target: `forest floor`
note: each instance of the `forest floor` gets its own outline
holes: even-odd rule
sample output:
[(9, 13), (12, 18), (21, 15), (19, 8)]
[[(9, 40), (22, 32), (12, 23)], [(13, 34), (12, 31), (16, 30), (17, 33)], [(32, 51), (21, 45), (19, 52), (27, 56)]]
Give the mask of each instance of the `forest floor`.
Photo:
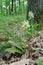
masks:
[[(31, 47), (30, 46), (30, 50), (29, 49), (29, 45), (27, 49), (26, 47), (26, 52), (22, 55), (20, 56), (22, 57), (17, 57), (15, 58), (14, 56), (10, 58), (11, 59), (6, 61), (2, 60), (2, 57), (0, 60), (0, 65), (37, 65), (36, 61), (40, 58), (42, 63), (43, 61), (43, 50), (40, 48), (43, 48), (43, 30), (42, 30), (40, 31), (39, 31), (37, 35), (32, 37), (28, 42), (29, 43)], [(15, 28), (16, 26), (14, 33), (15, 34), (20, 34), (21, 32), (21, 31), (22, 30), (18, 29), (19, 31), (17, 32), (16, 28), (21, 28), (20, 27), (20, 25), (16, 25), (19, 23), (16, 22)], [(12, 25), (11, 27), (12, 23), (11, 22), (11, 25), (9, 23), (8, 27), (9, 25), (10, 31), (12, 29)], [(36, 49), (34, 49), (34, 48), (38, 48)], [(5, 23), (4, 25), (6, 25)], [(32, 50), (31, 48), (33, 48)], [(12, 21), (13, 21), (13, 20), (12, 19)], [(13, 24), (13, 25), (14, 25), (15, 24)], [(1, 30), (1, 29), (0, 28), (0, 30)], [(41, 49), (41, 50), (40, 51), (40, 49)]]
[[(26, 48), (26, 52), (23, 55), (20, 56), (18, 54), (16, 54), (17, 56), (16, 57), (14, 55), (11, 58), (7, 60), (6, 59), (4, 60), (2, 59), (2, 56), (0, 54), (1, 58), (0, 58), (0, 65), (37, 65), (37, 61), (38, 61), (38, 59), (40, 59), (42, 63), (43, 62), (43, 49), (42, 49), (43, 48), (43, 29), (41, 31), (38, 31), (38, 34), (33, 36), (31, 39), (28, 40), (28, 43), (29, 43), (28, 47)], [(5, 17), (5, 19), (4, 19), (4, 16), (3, 19), (0, 18), (0, 20), (1, 22), (0, 22), (0, 42), (2, 42), (5, 41), (5, 39), (7, 39), (7, 41), (10, 39), (12, 40), (14, 35), (14, 40), (15, 42), (21, 43), (20, 39), (21, 40), (20, 37), (22, 33), (22, 30), (21, 30), (21, 22), (19, 22), (15, 19), (16, 22), (14, 22), (14, 18), (13, 19), (10, 17), (10, 19)], [(16, 33), (19, 36), (19, 39), (18, 38), (15, 38), (16, 37)], [(19, 21), (21, 20), (22, 21), (21, 18), (19, 18), (20, 16), (17, 18), (20, 19)], [(8, 55), (7, 56), (12, 55), (8, 53)], [(2, 53), (2, 55), (5, 53)], [(7, 32), (7, 34), (6, 33)], [(3, 38), (1, 39), (1, 38)], [(8, 38), (10, 38), (8, 39)], [(20, 40), (18, 41), (18, 40)], [(30, 47), (29, 46), (30, 45)], [(36, 48), (34, 49), (34, 48)], [(16, 18), (16, 17), (15, 17)], [(23, 19), (24, 19), (24, 18)], [(2, 22), (3, 21), (3, 22)], [(4, 39), (4, 40), (3, 39)], [(0, 43), (1, 44), (1, 43)], [(1, 45), (0, 46), (1, 46)]]
[[(29, 49), (26, 49), (26, 51), (25, 54), (22, 55), (21, 57), (16, 57), (15, 59), (14, 57), (11, 57), (11, 59), (7, 61), (4, 61), (2, 59), (0, 59), (0, 65), (37, 65), (36, 62), (40, 58), (41, 62), (43, 62), (43, 50), (40, 50), (40, 48), (43, 48), (43, 30), (39, 32), (38, 36), (33, 37), (29, 40), (29, 43), (33, 48), (37, 48), (38, 50), (31, 50), (29, 51)], [(31, 55), (29, 55), (29, 52)], [(39, 48), (39, 49), (38, 48)]]

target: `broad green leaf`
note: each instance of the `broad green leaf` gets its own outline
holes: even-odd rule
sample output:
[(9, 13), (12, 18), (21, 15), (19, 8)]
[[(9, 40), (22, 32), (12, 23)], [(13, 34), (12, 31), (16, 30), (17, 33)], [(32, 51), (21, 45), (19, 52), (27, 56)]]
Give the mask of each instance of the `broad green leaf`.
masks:
[(26, 52), (21, 48), (23, 47), (19, 44), (21, 43), (16, 43), (12, 41), (9, 41), (10, 44), (15, 46), (21, 50), (22, 52)]
[(8, 48), (4, 50), (7, 52), (14, 52), (12, 53), (16, 52), (22, 54), (24, 53), (20, 50), (15, 48)]

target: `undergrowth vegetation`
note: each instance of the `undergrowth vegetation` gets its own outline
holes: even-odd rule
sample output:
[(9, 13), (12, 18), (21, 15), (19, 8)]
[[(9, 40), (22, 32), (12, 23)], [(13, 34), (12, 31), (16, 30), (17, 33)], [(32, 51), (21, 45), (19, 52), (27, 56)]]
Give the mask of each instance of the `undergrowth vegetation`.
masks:
[[(16, 52), (22, 54), (25, 53), (25, 49), (27, 44), (28, 45), (28, 39), (30, 39), (32, 36), (37, 35), (38, 31), (43, 27), (40, 24), (34, 23), (34, 16), (32, 12), (29, 12), (29, 18), (28, 18), (28, 21), (27, 20), (24, 20), (25, 21), (19, 22), (19, 20), (17, 21), (17, 20), (14, 22), (14, 19), (11, 19), (10, 18), (8, 19), (8, 18), (5, 19), (4, 18), (1, 19), (1, 23), (0, 23), (0, 41), (1, 43), (0, 43), (0, 49), (2, 53), (3, 50), (4, 52), (10, 52), (13, 53)], [(19, 17), (20, 17), (20, 16)], [(23, 16), (24, 17), (24, 16)], [(21, 18), (20, 19), (21, 19)], [(9, 22), (10, 21), (10, 22)]]
[(43, 65), (43, 64), (39, 58), (36, 63), (38, 64), (36, 65)]
[[(28, 58), (30, 64), (28, 64), (30, 65), (32, 64), (33, 65), (43, 65), (43, 61), (41, 61), (41, 58), (43, 60), (43, 9), (41, 12), (40, 10), (42, 6), (38, 6), (42, 3), (39, 3), (43, 1), (40, 0), (38, 3), (38, 0), (35, 1), (35, 0), (34, 1), (30, 0), (31, 1), (27, 0), (0, 0), (0, 60), (1, 58), (0, 62), (1, 64), (0, 65), (4, 65), (1, 63), (5, 63), (2, 61), (6, 61), (4, 62), (9, 64), (14, 62), (19, 61), (22, 59), (25, 59), (26, 57), (26, 61)], [(27, 64), (23, 64), (26, 65), (27, 65)]]

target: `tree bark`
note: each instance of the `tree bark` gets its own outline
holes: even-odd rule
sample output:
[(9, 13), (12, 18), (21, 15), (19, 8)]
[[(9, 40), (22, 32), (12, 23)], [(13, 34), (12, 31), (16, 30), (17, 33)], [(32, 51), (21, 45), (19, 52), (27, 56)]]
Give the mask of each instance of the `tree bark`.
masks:
[(13, 0), (12, 1), (12, 13), (13, 11)]
[(20, 0), (19, 1), (19, 14), (20, 12)]
[(29, 11), (32, 11), (35, 17), (37, 18), (39, 14), (39, 5), (38, 1), (40, 0), (28, 0), (27, 5), (27, 21), (28, 19), (28, 15)]

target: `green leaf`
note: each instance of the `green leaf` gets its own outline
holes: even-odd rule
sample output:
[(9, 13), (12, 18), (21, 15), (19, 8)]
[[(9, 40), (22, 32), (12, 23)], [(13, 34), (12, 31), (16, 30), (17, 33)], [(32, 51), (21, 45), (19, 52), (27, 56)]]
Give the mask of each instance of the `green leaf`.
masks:
[(39, 50), (43, 51), (43, 48), (33, 48), (33, 50)]
[(5, 4), (7, 7), (10, 3), (10, 0), (5, 0)]
[(15, 48), (8, 48), (4, 50), (7, 52), (14, 52), (12, 53), (16, 52), (22, 54), (24, 53), (20, 50)]
[(9, 41), (10, 44), (15, 46), (21, 50), (22, 52), (26, 52), (21, 48), (23, 47), (19, 44), (21, 43), (14, 43), (13, 41)]
[(43, 65), (43, 64), (40, 60), (39, 58), (36, 63), (38, 64), (36, 65)]
[(15, 46), (21, 50), (22, 52), (26, 52), (21, 48), (23, 47), (19, 44), (21, 43), (16, 43), (12, 41), (9, 41), (10, 44)]

